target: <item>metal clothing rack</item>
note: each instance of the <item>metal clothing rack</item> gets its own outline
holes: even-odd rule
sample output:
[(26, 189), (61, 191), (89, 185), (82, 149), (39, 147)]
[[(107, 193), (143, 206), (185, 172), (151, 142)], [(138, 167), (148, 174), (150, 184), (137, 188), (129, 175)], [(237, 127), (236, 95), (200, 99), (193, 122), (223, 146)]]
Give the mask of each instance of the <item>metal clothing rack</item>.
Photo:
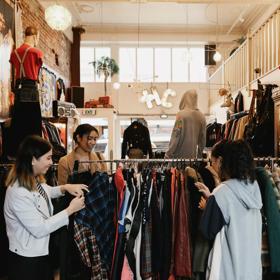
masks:
[[(110, 163), (111, 170), (113, 170), (113, 164), (115, 163), (116, 165), (120, 163), (128, 164), (131, 163), (131, 164), (136, 163), (163, 163), (161, 164), (169, 163), (174, 164), (179, 163), (186, 164), (186, 163), (191, 165), (192, 163), (205, 162), (205, 163), (210, 162), (210, 159), (200, 158), (194, 159), (196, 158), (175, 158), (173, 159), (125, 159), (101, 160), (97, 160), (79, 161), (79, 163)], [(254, 160), (256, 162), (269, 162), (270, 166), (274, 166), (275, 161), (280, 161), (280, 157), (255, 157)]]
[(175, 159), (124, 159), (102, 160), (93, 160), (83, 161), (79, 161), (79, 163), (98, 163), (102, 162), (109, 163), (121, 163), (119, 162), (126, 163), (139, 163), (148, 162), (146, 163), (153, 162), (159, 163), (174, 162), (196, 162), (209, 161), (206, 159), (193, 159), (189, 158), (187, 159), (181, 158), (183, 159), (178, 158)]
[[(210, 159), (200, 158), (174, 158), (172, 159), (121, 159), (105, 160), (107, 159), (101, 160), (95, 160), (79, 161), (79, 163), (117, 163), (115, 164), (122, 163), (173, 163), (187, 163), (206, 162), (210, 162)], [(274, 162), (279, 161), (280, 161), (280, 157), (256, 157), (255, 156), (254, 161), (259, 162), (270, 162), (273, 167)], [(0, 167), (11, 167), (15, 164), (13, 163), (0, 163)], [(56, 163), (51, 165), (53, 166), (51, 167), (56, 167), (59, 165)]]
[[(133, 163), (152, 162), (162, 163), (171, 162), (169, 163), (178, 162), (208, 162), (209, 160), (210, 159), (200, 158), (174, 158), (172, 159), (121, 159), (105, 160), (107, 159), (101, 160), (95, 160), (79, 161), (79, 163), (100, 163), (98, 162), (117, 163), (122, 162), (129, 163)], [(254, 157), (254, 161), (280, 161), (280, 158), (278, 157)]]

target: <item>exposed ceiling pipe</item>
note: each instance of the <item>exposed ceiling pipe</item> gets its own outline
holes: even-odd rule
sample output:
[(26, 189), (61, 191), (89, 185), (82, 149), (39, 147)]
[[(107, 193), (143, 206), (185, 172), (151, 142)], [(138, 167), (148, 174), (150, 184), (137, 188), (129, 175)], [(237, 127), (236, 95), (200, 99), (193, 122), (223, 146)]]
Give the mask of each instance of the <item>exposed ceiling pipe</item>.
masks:
[(241, 12), (234, 22), (233, 23), (227, 32), (226, 35), (229, 35), (237, 24), (244, 21), (244, 18), (243, 17), (250, 7), (250, 5), (247, 5), (247, 7), (241, 11)]

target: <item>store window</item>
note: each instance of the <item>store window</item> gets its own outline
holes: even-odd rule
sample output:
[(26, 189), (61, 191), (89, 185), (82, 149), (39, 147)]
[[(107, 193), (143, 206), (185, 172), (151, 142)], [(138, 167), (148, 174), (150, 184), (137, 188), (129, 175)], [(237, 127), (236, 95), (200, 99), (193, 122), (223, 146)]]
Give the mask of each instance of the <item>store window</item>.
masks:
[(145, 82), (151, 82), (154, 80), (153, 67), (153, 48), (138, 48), (137, 51), (137, 80)]
[(188, 55), (188, 49), (186, 48), (173, 48), (172, 51), (172, 81), (175, 82), (187, 82), (189, 81), (188, 76), (188, 65), (187, 61)]
[(202, 48), (191, 48), (189, 49), (190, 53), (190, 70), (191, 70), (189, 74), (190, 74), (189, 78), (191, 82), (205, 82), (207, 78), (207, 68), (204, 63), (204, 49)]
[(119, 63), (120, 69), (119, 82), (133, 82), (137, 81), (142, 82), (206, 82), (207, 76), (207, 69), (204, 63), (204, 47), (193, 47), (185, 48), (187, 47), (169, 48), (162, 47), (154, 48), (131, 48), (119, 48)]
[(155, 48), (155, 81), (158, 82), (171, 82), (171, 66), (170, 68), (171, 62), (171, 49), (169, 48)]
[[(85, 46), (81, 46), (80, 51), (80, 78), (81, 82), (103, 82), (104, 77), (98, 77), (98, 76), (95, 72), (93, 66), (93, 65), (89, 63), (97, 60), (103, 56), (107, 56), (111, 57), (111, 49), (108, 47), (99, 47)], [(107, 81), (110, 82), (110, 76)]]
[(119, 75), (119, 80), (122, 82), (132, 82), (136, 80), (136, 49), (134, 48), (120, 48), (119, 51), (119, 65), (121, 65)]

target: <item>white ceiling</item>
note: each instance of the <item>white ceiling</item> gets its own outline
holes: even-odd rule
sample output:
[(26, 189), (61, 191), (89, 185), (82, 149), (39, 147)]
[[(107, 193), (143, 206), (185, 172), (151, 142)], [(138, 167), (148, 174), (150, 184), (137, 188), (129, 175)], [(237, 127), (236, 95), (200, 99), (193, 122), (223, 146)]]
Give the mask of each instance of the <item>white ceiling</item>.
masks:
[(280, 4), (280, 0), (237, 0), (233, 1), (211, 0), (156, 0), (152, 1), (148, 0), (137, 0), (109, 1), (105, 0), (101, 1), (64, 0), (58, 1), (38, 0), (45, 8), (52, 4), (58, 3), (68, 8), (72, 14), (74, 21), (74, 25), (82, 26), (89, 32), (102, 28), (102, 32), (110, 32), (118, 30), (119, 32), (132, 31), (141, 28), (141, 31), (152, 29), (162, 32), (176, 30), (199, 32), (206, 32), (224, 34), (224, 35), (235, 34), (241, 35), (247, 33), (248, 29), (255, 25), (259, 18), (266, 12), (275, 10)]

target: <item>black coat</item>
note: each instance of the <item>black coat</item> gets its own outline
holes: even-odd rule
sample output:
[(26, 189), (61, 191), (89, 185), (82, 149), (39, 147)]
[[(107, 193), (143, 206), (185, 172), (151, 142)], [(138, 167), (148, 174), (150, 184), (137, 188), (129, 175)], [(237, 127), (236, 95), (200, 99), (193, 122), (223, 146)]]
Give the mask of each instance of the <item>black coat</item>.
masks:
[(145, 155), (149, 154), (149, 157), (152, 158), (153, 154), (152, 155), (152, 150), (149, 131), (147, 127), (140, 123), (141, 122), (134, 121), (130, 126), (125, 129), (123, 137), (122, 148), (122, 158), (126, 158), (125, 157), (130, 149), (140, 149), (143, 153)]

